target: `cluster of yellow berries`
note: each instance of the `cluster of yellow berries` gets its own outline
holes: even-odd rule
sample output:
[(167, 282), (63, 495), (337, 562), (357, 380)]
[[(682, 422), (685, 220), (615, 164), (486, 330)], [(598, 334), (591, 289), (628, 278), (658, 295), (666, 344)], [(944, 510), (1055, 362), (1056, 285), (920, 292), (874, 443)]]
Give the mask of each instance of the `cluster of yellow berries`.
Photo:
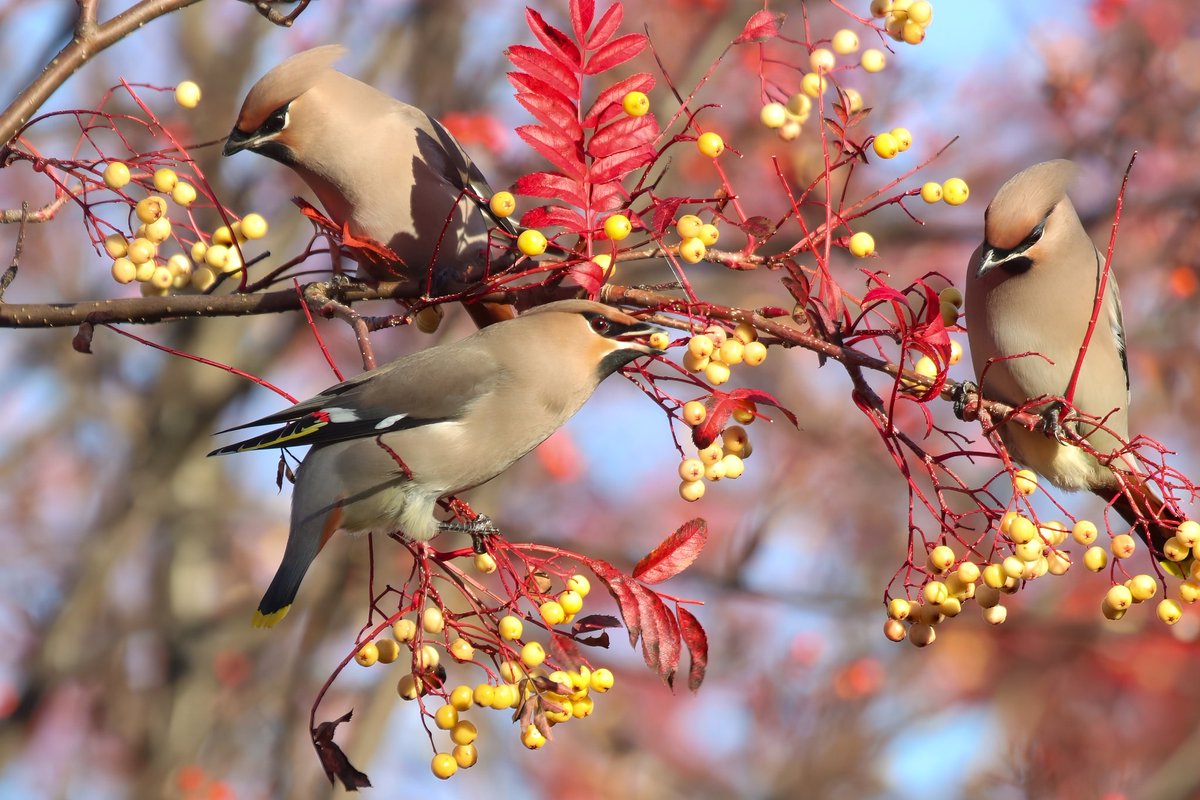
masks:
[(956, 325), (961, 312), (964, 299), (960, 290), (953, 286), (940, 290), (939, 295), (939, 309), (944, 325), (948, 328)]
[(883, 159), (890, 159), (907, 150), (911, 146), (913, 139), (909, 130), (902, 127), (897, 127), (888, 132), (881, 132), (875, 136), (872, 144), (875, 153)]
[[(943, 543), (930, 550), (927, 559), (928, 578), (916, 600), (894, 598), (888, 602), (884, 633), (892, 641), (908, 640), (921, 648), (936, 640), (936, 626), (948, 617), (958, 616), (965, 601), (973, 599), (982, 610), (984, 619), (993, 625), (1005, 622), (1008, 610), (1001, 604), (1002, 595), (1015, 593), (1021, 581), (1034, 580), (1046, 574), (1063, 575), (1072, 567), (1072, 557), (1061, 547), (1069, 538), (1086, 549), (1081, 560), (1089, 571), (1098, 572), (1108, 567), (1110, 557), (1129, 560), (1137, 549), (1136, 539), (1130, 533), (1113, 536), (1108, 548), (1095, 544), (1099, 532), (1095, 523), (1082, 519), (1069, 529), (1059, 520), (1038, 524), (1014, 511), (1007, 511), (1000, 520), (999, 537), (1012, 551), (1000, 561), (981, 565), (965, 560), (960, 563), (953, 549)], [(1183, 603), (1193, 603), (1200, 599), (1200, 524), (1190, 520), (1182, 522), (1164, 547), (1164, 553), (1176, 566), (1175, 574), (1184, 575), (1180, 562), (1189, 564), (1187, 575), (1177, 591)], [(1156, 597), (1160, 581), (1153, 575), (1141, 573), (1109, 588), (1101, 602), (1101, 612), (1109, 620), (1121, 619), (1130, 607)], [(1157, 604), (1157, 617), (1168, 626), (1177, 623), (1183, 614), (1179, 601), (1166, 597)], [(1027, 497), (1037, 490), (1037, 474), (1027, 469), (1014, 474), (1014, 492)]]
[[(461, 684), (446, 692), (439, 691), (445, 677), (438, 647), (421, 641), (420, 631), (443, 640), (439, 645), (457, 662), (472, 662), (476, 656), (473, 644), (460, 636), (450, 640), (443, 611), (431, 605), (423, 610), (418, 621), (402, 617), (392, 625), (391, 636), (362, 644), (354, 659), (364, 666), (397, 661), (403, 646), (411, 652), (414, 670), (399, 679), (396, 692), (405, 700), (415, 700), (432, 692), (445, 695), (447, 702), (432, 714), (436, 727), (449, 732), (453, 750), (435, 754), (431, 767), (437, 778), (448, 779), (460, 768), (471, 768), (479, 758), (475, 745), (478, 732), (474, 724), (460, 715), (473, 707), (506, 711), (534, 702), (549, 726), (589, 716), (595, 708), (592, 693), (605, 693), (615, 684), (612, 672), (605, 668), (592, 670), (583, 665), (573, 670), (548, 670), (545, 665), (547, 655), (544, 646), (535, 640), (522, 641), (526, 625), (521, 617), (509, 614), (497, 619), (493, 636), (498, 652), (512, 655), (498, 665), (499, 683)], [(561, 592), (538, 606), (539, 617), (549, 627), (569, 622), (580, 612), (592, 586), (585, 575), (575, 574), (567, 578)], [(529, 749), (539, 749), (547, 743), (543, 731), (531, 724), (520, 731), (521, 742)], [(495, 559), (480, 564), (481, 554), (476, 556), (476, 567), (483, 572), (495, 572)], [(549, 577), (539, 572), (538, 590), (549, 590)]]
[[(757, 339), (757, 333), (751, 324), (743, 322), (738, 324), (730, 336), (721, 325), (711, 325), (702, 333), (692, 337), (687, 344), (687, 349), (682, 362), (685, 369), (695, 373), (703, 372), (707, 381), (714, 386), (723, 384), (729, 380), (732, 366), (744, 363), (749, 366), (758, 366), (766, 360), (767, 347)], [(688, 422), (694, 425), (699, 422)]]
[(969, 188), (966, 182), (960, 178), (950, 178), (943, 183), (927, 182), (923, 184), (920, 193), (921, 197), (926, 203), (933, 204), (944, 200), (948, 205), (957, 206), (965, 202), (969, 196)]
[[(153, 191), (161, 194), (149, 194), (134, 205), (134, 214), (140, 224), (129, 237), (122, 233), (112, 233), (104, 239), (103, 247), (112, 260), (111, 275), (120, 284), (140, 282), (143, 295), (166, 295), (172, 290), (181, 290), (190, 286), (203, 292), (215, 282), (217, 272), (236, 272), (243, 265), (233, 245), (235, 237), (239, 243), (266, 236), (267, 221), (259, 214), (249, 214), (229, 227), (223, 226), (212, 233), (211, 247), (201, 239), (191, 246), (190, 257), (180, 252), (164, 258), (159, 252), (160, 246), (173, 236), (173, 229), (166, 197), (182, 208), (188, 208), (197, 198), (196, 187), (184, 181), (171, 168), (158, 168), (151, 177)], [(122, 161), (109, 162), (102, 174), (109, 189), (120, 190), (132, 181), (131, 169)]]
[[(705, 480), (714, 481), (739, 478), (745, 471), (744, 461), (751, 455), (753, 449), (746, 430), (740, 425), (731, 425), (723, 431), (720, 440), (698, 450), (696, 457), (684, 459), (679, 465), (678, 472), (680, 479), (679, 494), (685, 500), (692, 502), (699, 500), (705, 493)], [(691, 401), (683, 406), (684, 420), (693, 426), (702, 423), (707, 412), (703, 404), (698, 401)], [(741, 417), (747, 424), (754, 419), (752, 412)]]
[(926, 0), (872, 0), (870, 10), (873, 17), (877, 19), (883, 19), (886, 32), (892, 39), (914, 45), (920, 44), (925, 39), (926, 31), (932, 20), (933, 12), (932, 5)]
[(695, 264), (704, 259), (707, 253), (707, 248), (717, 243), (721, 234), (715, 223), (704, 223), (698, 216), (691, 214), (686, 214), (677, 219), (676, 230), (681, 239), (678, 249), (679, 257), (687, 263)]

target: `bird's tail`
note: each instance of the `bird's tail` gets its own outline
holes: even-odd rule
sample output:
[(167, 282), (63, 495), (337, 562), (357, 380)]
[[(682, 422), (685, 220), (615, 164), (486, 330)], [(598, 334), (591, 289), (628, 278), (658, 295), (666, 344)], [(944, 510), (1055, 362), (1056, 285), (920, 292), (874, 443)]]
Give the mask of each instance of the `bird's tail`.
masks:
[[(343, 516), (341, 507), (336, 505), (319, 513), (305, 514), (300, 506), (304, 498), (297, 497), (292, 501), (297, 513), (293, 514), (292, 524), (282, 561), (261, 600), (252, 620), (252, 625), (257, 628), (272, 627), (282, 620), (288, 613), (308, 568), (330, 536), (339, 528)], [(302, 489), (298, 481), (296, 491)]]
[(1151, 548), (1156, 558), (1166, 561), (1162, 548), (1174, 534), (1183, 517), (1159, 497), (1143, 478), (1131, 475), (1125, 481), (1124, 487), (1116, 486), (1105, 489), (1098, 489), (1094, 492), (1105, 499), (1136, 531)]

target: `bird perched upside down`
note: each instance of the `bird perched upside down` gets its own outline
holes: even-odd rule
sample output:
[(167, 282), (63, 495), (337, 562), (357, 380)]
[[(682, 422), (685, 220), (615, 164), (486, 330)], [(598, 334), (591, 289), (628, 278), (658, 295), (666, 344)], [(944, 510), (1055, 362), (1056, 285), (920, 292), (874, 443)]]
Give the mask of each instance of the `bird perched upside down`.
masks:
[[(247, 149), (287, 165), (309, 185), (333, 221), (356, 237), (382, 243), (400, 258), (400, 264), (360, 263), (360, 276), (371, 280), (428, 279), (434, 295), (460, 290), (513, 262), (508, 236), (489, 236), (497, 226), (516, 237), (510, 221), (493, 216), (485, 201), (494, 193), (481, 173), (454, 137), (430, 115), (331, 68), (346, 50), (330, 44), (291, 56), (268, 72), (249, 91), (222, 152), (226, 157)], [(471, 303), (465, 307), (480, 326), (514, 316), (509, 306)]]
[(254, 616), (255, 626), (272, 626), (286, 615), (308, 567), (330, 536), (338, 530), (400, 532), (411, 539), (425, 542), (437, 534), (441, 525), (434, 516), (437, 501), (490, 481), (542, 442), (579, 410), (603, 379), (638, 357), (661, 353), (645, 341), (657, 329), (617, 310), (590, 301), (565, 300), (534, 308), (514, 319), (489, 326), (459, 341), (425, 349), (336, 385), (293, 407), (230, 430), (266, 425), (283, 427), (212, 452), (210, 456), (267, 448), (313, 445), (296, 471), (289, 536), (282, 561)]
[[(1100, 289), (1106, 259), (1088, 236), (1065, 190), (1077, 171), (1070, 161), (1055, 160), (1033, 165), (1010, 179), (999, 190), (985, 212), (985, 239), (970, 258), (965, 285), (968, 334), (975, 370), (983, 396), (1017, 407), (1041, 397), (1066, 397)], [(1179, 521), (1147, 485), (1129, 453), (1103, 459), (1047, 434), (1008, 421), (997, 429), (1011, 456), (1066, 490), (1088, 490), (1107, 500), (1130, 524), (1161, 517), (1170, 524), (1152, 524), (1143, 533), (1158, 554)], [(1109, 271), (1097, 322), (1085, 353), (1072, 400), (1075, 410), (1102, 422), (1091, 422), (1069, 415), (1063, 426), (1103, 456), (1125, 449), (1129, 436), (1130, 386), (1122, 312), (1115, 274)], [(1050, 400), (1029, 410), (1053, 414), (1058, 408)], [(1121, 469), (1125, 488), (1112, 466)]]

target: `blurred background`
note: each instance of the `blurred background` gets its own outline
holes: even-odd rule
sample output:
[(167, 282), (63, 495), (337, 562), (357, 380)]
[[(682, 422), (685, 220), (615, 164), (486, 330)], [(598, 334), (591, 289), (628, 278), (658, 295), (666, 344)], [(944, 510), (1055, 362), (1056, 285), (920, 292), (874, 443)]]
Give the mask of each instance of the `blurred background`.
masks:
[[(801, 416), (799, 431), (781, 417), (752, 427), (756, 451), (742, 480), (714, 485), (696, 506), (677, 498), (676, 454), (662, 413), (626, 381), (612, 379), (561, 435), (469, 499), (514, 539), (554, 543), (629, 567), (668, 532), (695, 514), (709, 519), (712, 540), (699, 562), (665, 591), (699, 600), (711, 647), (707, 681), (697, 695), (665, 688), (619, 634), (594, 659), (618, 678), (590, 718), (559, 727), (544, 751), (525, 751), (505, 714), (478, 714), (480, 763), (443, 784), (429, 773), (431, 750), (415, 709), (395, 696), (400, 669), (350, 667), (324, 702), (323, 719), (355, 709), (337, 740), (372, 779), (371, 797), (746, 798), (1179, 798), (1200, 796), (1199, 614), (1167, 629), (1144, 607), (1111, 624), (1098, 613), (1107, 578), (1076, 570), (1011, 597), (1007, 624), (988, 627), (972, 604), (924, 651), (882, 637), (882, 593), (906, 555), (906, 485), (852, 401), (846, 374), (802, 351), (774, 351), (762, 368), (735, 372), (734, 383), (769, 390)], [(283, 551), (290, 490), (276, 491), (273, 454), (206, 460), (212, 432), (279, 407), (280, 399), (240, 378), (98, 331), (89, 356), (71, 349), (72, 329), (0, 334), (0, 798), (306, 798), (332, 796), (308, 741), (308, 706), (365, 619), (366, 542), (337, 536), (320, 556), (286, 622), (272, 630), (252, 630), (250, 616)], [(872, 191), (958, 136), (948, 153), (904, 187), (960, 175), (973, 189), (966, 205), (917, 207), (921, 227), (893, 208), (865, 223), (896, 286), (935, 270), (956, 283), (980, 235), (985, 203), (1004, 179), (1035, 161), (1069, 156), (1084, 167), (1072, 197), (1099, 244), (1107, 240), (1122, 170), (1137, 149), (1115, 260), (1125, 305), (1134, 389), (1133, 429), (1177, 450), (1172, 464), (1196, 477), (1199, 370), (1197, 311), (1200, 180), (1200, 12), (1190, 0), (936, 0), (926, 42), (898, 47), (883, 73), (847, 76), (873, 109), (869, 129), (910, 128), (916, 143), (904, 157), (857, 170), (851, 192)], [(498, 189), (542, 165), (511, 131), (527, 120), (505, 79), (504, 44), (529, 41), (520, 2), (314, 2), (289, 31), (275, 27), (236, 0), (209, 0), (157, 21), (93, 59), (42, 110), (88, 107), (121, 78), (164, 86), (192, 78), (205, 94), (193, 113), (150, 91), (156, 112), (188, 143), (224, 137), (247, 87), (270, 66), (297, 50), (334, 41), (351, 47), (340, 68), (448, 121)], [(823, 165), (815, 124), (789, 144), (758, 124), (757, 47), (732, 50), (697, 99), (721, 104), (703, 118), (743, 155), (722, 159), (749, 213), (784, 213), (770, 156), (801, 186)], [(177, 322), (135, 330), (154, 341), (243, 368), (304, 398), (334, 381), (300, 315)], [(624, 31), (648, 30), (676, 86), (692, 88), (761, 2), (664, 0), (628, 6)], [(69, 204), (51, 224), (29, 226), (20, 271), (6, 302), (63, 301), (123, 296)], [(301, 248), (309, 231), (289, 198), (307, 191), (286, 169), (246, 153), (226, 160), (211, 146), (194, 152), (227, 206), (265, 214), (273, 226), (264, 244), (279, 261)], [(75, 3), (0, 0), (0, 98), (13, 98), (68, 39)], [(790, 304), (772, 273), (734, 273), (701, 263), (692, 272), (703, 295), (731, 305)], [(0, 171), (0, 208), (48, 202), (45, 180), (23, 164)], [(454, 313), (432, 339), (405, 328), (375, 335), (381, 360), (470, 330)], [(710, 168), (679, 150), (670, 191), (706, 197), (716, 188)], [(29, 139), (43, 154), (69, 157), (79, 131), (66, 119), (36, 126)], [(872, 35), (828, 2), (806, 5), (814, 39), (851, 26), (873, 46)], [(358, 370), (353, 340), (343, 323), (317, 323), (346, 372)], [(377, 569), (398, 581), (408, 568), (400, 547), (377, 541)], [(803, 40), (802, 4), (784, 0), (788, 35)], [(659, 264), (623, 273), (622, 283), (667, 279)], [(550, 21), (566, 25), (565, 0), (534, 3)], [(1073, 513), (1099, 516), (1094, 498), (1059, 497)], [(651, 96), (661, 120), (676, 110), (662, 83)], [(0, 259), (9, 260), (17, 229), (0, 228)], [(953, 420), (945, 403), (931, 404), (940, 423), (976, 434)], [(848, 258), (834, 267), (858, 287)], [(102, 20), (123, 4), (100, 2)], [(633, 67), (656, 71), (648, 52)]]

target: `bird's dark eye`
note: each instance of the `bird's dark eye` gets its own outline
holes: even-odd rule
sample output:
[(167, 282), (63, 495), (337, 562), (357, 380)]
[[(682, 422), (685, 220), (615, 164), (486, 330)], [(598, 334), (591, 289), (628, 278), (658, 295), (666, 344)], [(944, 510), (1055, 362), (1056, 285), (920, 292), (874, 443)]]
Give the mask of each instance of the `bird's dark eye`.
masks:
[(597, 315), (590, 318), (590, 327), (597, 333), (602, 335), (608, 332), (611, 326), (610, 320), (602, 316)]
[(276, 133), (280, 132), (286, 128), (288, 124), (288, 106), (283, 106), (272, 113), (263, 123), (260, 127), (260, 131), (264, 133)]

